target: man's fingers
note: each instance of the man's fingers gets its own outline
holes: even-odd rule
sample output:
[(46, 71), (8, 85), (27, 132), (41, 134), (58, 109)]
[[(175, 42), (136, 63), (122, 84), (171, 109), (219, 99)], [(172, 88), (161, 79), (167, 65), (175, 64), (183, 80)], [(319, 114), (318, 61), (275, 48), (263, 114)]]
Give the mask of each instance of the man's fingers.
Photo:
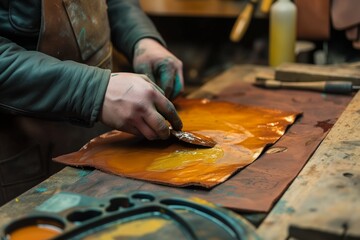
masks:
[(173, 91), (174, 86), (176, 69), (175, 69), (173, 61), (171, 58), (167, 58), (162, 61), (158, 64), (157, 63), (156, 69), (157, 75), (159, 79), (158, 85), (165, 91), (165, 96), (170, 97)]
[(171, 97), (171, 99), (173, 99), (177, 96), (183, 91), (184, 87), (182, 73), (181, 71), (177, 73), (175, 78), (174, 87)]
[(137, 136), (143, 136), (143, 134), (134, 126), (129, 126), (129, 127), (122, 129), (122, 130)]
[(152, 68), (150, 64), (142, 63), (144, 64), (140, 64), (136, 66), (135, 67), (134, 69), (136, 73), (143, 74), (147, 76), (152, 82), (155, 82), (155, 77), (154, 77)]
[(175, 72), (172, 68), (171, 71), (168, 66), (167, 69), (163, 71), (161, 71), (160, 76), (160, 87), (165, 91), (165, 95), (166, 97), (170, 97), (173, 91), (175, 79)]
[(163, 94), (161, 95), (165, 95), (164, 91), (155, 83), (149, 79), (146, 75), (140, 75), (144, 80), (150, 83), (151, 83), (152, 86), (156, 88), (156, 90), (157, 90)]
[(143, 118), (139, 121), (142, 121), (136, 124), (136, 125), (138, 129), (141, 133), (143, 135), (149, 140), (154, 140), (162, 137), (159, 136), (159, 130), (156, 130), (156, 128), (153, 128), (152, 123), (149, 119), (149, 116), (147, 116), (147, 121)]
[(167, 120), (168, 120), (172, 127), (176, 130), (181, 130), (183, 126), (182, 122), (175, 108), (175, 107), (167, 98), (163, 97), (155, 100), (155, 106), (159, 113)]
[(156, 135), (155, 138), (158, 139), (158, 138), (162, 139), (166, 139), (170, 136), (170, 132), (168, 124), (163, 116), (155, 110), (154, 112), (148, 114), (146, 118), (144, 118), (144, 122), (151, 128)]

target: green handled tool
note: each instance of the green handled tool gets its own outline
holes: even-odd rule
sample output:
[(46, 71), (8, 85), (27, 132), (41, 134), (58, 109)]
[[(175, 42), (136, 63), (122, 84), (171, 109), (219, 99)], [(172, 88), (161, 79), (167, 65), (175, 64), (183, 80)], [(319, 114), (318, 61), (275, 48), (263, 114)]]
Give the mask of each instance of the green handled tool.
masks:
[(360, 86), (354, 86), (351, 81), (324, 81), (302, 82), (285, 82), (276, 80), (268, 79), (256, 79), (255, 85), (260, 87), (272, 89), (279, 89), (283, 88), (290, 89), (309, 90), (322, 92), (326, 93), (343, 94), (350, 94), (354, 91), (360, 90)]

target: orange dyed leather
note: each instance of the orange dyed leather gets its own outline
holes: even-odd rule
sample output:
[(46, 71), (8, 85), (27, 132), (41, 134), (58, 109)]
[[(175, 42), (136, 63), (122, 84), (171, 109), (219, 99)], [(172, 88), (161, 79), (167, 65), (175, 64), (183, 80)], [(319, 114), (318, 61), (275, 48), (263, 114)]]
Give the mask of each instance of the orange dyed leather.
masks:
[(75, 166), (91, 166), (101, 170), (122, 176), (170, 185), (179, 186), (196, 185), (210, 188), (226, 180), (238, 170), (253, 162), (261, 153), (266, 145), (275, 143), (285, 132), (286, 128), (294, 122), (298, 113), (275, 110), (241, 105), (228, 102), (219, 102), (196, 99), (181, 99), (175, 103), (184, 125), (183, 130), (204, 135), (211, 138), (218, 143), (214, 148), (201, 148), (184, 144), (175, 139), (150, 141), (125, 133), (117, 131), (112, 131), (95, 138), (77, 152), (61, 156), (53, 160)]

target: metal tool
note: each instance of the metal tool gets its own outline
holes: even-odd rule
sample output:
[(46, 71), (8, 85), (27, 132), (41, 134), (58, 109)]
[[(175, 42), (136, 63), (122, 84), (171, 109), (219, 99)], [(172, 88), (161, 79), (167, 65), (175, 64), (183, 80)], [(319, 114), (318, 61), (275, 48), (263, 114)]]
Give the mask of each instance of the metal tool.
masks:
[(349, 81), (324, 81), (302, 82), (287, 82), (270, 79), (257, 79), (254, 84), (257, 86), (272, 89), (281, 89), (279, 88), (296, 89), (309, 90), (323, 92), (327, 93), (344, 94), (350, 94), (354, 91), (360, 90), (360, 86), (355, 86)]
[(214, 147), (217, 143), (212, 139), (208, 137), (204, 136), (200, 134), (188, 132), (181, 131), (177, 131), (169, 127), (171, 135), (175, 137), (181, 141), (195, 145), (206, 147), (210, 147), (210, 148)]

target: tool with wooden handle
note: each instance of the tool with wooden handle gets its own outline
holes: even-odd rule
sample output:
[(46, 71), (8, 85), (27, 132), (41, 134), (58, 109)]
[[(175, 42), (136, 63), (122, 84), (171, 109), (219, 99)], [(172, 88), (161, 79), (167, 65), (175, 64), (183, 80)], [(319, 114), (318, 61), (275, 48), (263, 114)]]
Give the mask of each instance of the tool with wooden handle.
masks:
[(278, 66), (275, 70), (275, 74), (272, 78), (280, 81), (287, 82), (301, 82), (324, 81), (348, 81), (352, 82), (356, 86), (360, 85), (360, 72), (358, 68), (354, 67), (353, 68), (341, 66), (331, 65), (321, 66), (312, 64), (290, 63), (285, 63)]
[(230, 40), (234, 42), (239, 42), (242, 38), (247, 30), (248, 27), (254, 12), (255, 6), (257, 4), (258, 0), (249, 0), (245, 6), (243, 10), (237, 18), (235, 23), (230, 34)]
[(261, 12), (266, 13), (264, 14), (268, 14), (270, 10), (270, 8), (274, 0), (262, 0), (260, 7)]
[(344, 94), (351, 94), (352, 92), (360, 89), (360, 86), (353, 86), (352, 82), (348, 81), (324, 81), (302, 82), (285, 82), (276, 80), (262, 79), (257, 79), (255, 83), (256, 86), (272, 89), (276, 89), (285, 88), (290, 89), (309, 90), (323, 92), (327, 93)]

